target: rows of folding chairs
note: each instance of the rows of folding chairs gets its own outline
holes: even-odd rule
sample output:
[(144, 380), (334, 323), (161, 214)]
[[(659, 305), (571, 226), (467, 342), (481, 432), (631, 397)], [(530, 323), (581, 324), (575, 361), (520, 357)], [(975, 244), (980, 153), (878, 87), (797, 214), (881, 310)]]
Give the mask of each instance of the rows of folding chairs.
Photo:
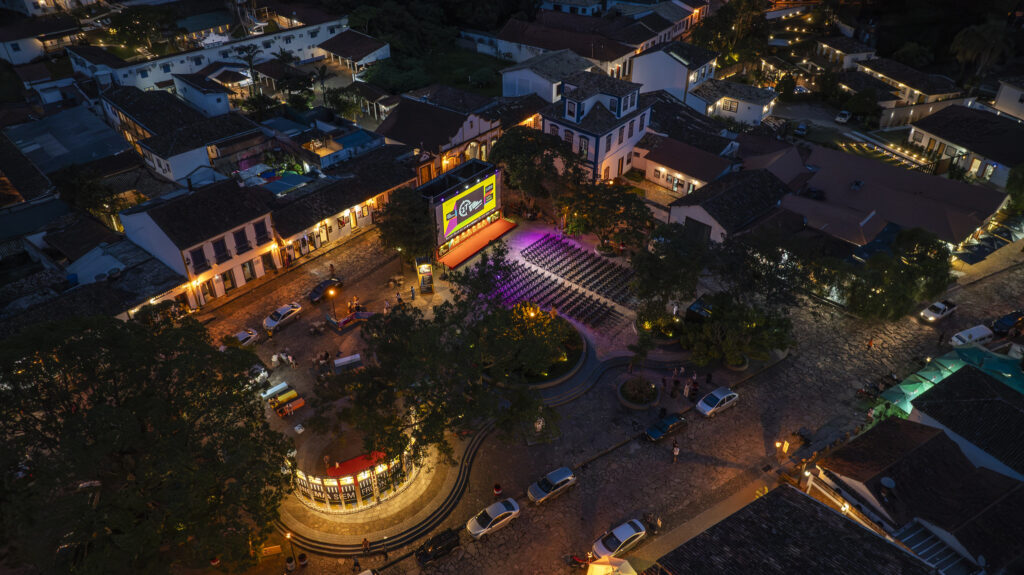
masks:
[(526, 260), (552, 273), (622, 305), (629, 305), (631, 297), (630, 284), (633, 274), (632, 270), (618, 265), (570, 241), (551, 234), (547, 234), (520, 252)]
[(502, 278), (498, 290), (500, 297), (509, 305), (524, 301), (533, 302), (546, 309), (555, 308), (558, 312), (595, 327), (617, 323), (625, 318), (612, 306), (578, 288), (569, 289), (569, 284), (527, 266), (518, 261), (514, 261), (507, 276)]

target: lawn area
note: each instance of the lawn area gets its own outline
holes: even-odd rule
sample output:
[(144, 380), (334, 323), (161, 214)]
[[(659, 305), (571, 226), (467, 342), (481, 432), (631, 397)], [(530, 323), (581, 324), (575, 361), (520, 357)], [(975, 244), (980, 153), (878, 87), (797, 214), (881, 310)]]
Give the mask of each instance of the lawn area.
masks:
[[(478, 53), (459, 49), (453, 49), (449, 52), (426, 60), (426, 71), (431, 77), (434, 82), (448, 85), (487, 96), (501, 96), (501, 79), (500, 70), (513, 65), (513, 62), (502, 60)], [(481, 75), (486, 76), (482, 81)]]
[(21, 94), (22, 90), (22, 82), (15, 72), (12, 66), (6, 61), (0, 61), (0, 103), (17, 102), (22, 100)]

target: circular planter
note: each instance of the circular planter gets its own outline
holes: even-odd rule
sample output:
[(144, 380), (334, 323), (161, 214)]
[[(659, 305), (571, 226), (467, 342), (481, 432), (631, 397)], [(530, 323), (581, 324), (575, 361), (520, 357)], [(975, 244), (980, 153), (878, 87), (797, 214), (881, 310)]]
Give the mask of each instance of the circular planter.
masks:
[(738, 372), (746, 371), (749, 367), (749, 359), (744, 354), (742, 363), (737, 365), (731, 365), (723, 360), (723, 364), (725, 368), (731, 371)]
[(643, 411), (655, 406), (660, 402), (661, 390), (660, 386), (654, 385), (655, 393), (655, 397), (651, 402), (644, 404), (640, 404), (634, 403), (625, 398), (622, 393), (622, 388), (625, 384), (628, 381), (634, 377), (633, 375), (629, 375), (621, 380), (616, 386), (616, 394), (620, 403), (625, 407), (632, 410)]
[[(530, 383), (524, 384), (531, 389), (543, 389), (553, 387), (561, 384), (576, 375), (585, 363), (588, 351), (588, 345), (587, 338), (572, 323), (567, 321), (568, 325), (574, 329), (581, 345), (579, 356), (572, 368), (559, 376), (547, 380)], [(501, 387), (505, 387), (507, 384), (501, 381), (497, 381), (489, 375), (483, 375), (485, 381), (492, 382)]]
[(614, 250), (614, 248), (610, 251), (606, 253), (602, 251), (595, 245), (594, 251), (596, 255), (608, 258), (613, 258), (618, 257), (619, 254)]

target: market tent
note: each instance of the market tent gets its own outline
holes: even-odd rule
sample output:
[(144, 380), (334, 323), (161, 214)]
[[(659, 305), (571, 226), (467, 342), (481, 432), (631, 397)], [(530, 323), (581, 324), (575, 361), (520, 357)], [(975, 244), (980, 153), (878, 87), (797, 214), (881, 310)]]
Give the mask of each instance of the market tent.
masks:
[(971, 346), (955, 350), (962, 361), (975, 367), (1019, 392), (1024, 393), (1024, 376), (1022, 372), (1020, 360), (1007, 356), (995, 353), (981, 347)]
[(612, 557), (603, 557), (591, 563), (588, 570), (587, 575), (638, 575), (632, 567), (626, 560)]
[(881, 394), (881, 398), (890, 402), (903, 411), (908, 414), (913, 410), (911, 401), (947, 377), (953, 374), (967, 363), (958, 353), (965, 349), (981, 349), (979, 348), (960, 348), (930, 361), (925, 367), (908, 377), (899, 384)]

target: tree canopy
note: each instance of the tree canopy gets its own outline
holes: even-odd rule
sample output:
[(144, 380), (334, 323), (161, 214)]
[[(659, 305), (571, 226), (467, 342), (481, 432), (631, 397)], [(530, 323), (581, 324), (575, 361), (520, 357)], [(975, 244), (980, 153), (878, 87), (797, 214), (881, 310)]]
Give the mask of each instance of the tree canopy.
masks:
[(201, 567), (215, 556), (231, 569), (254, 564), (251, 552), (266, 538), (290, 479), (283, 471), (290, 442), (269, 428), (257, 392), (249, 388), (248, 371), (256, 359), (251, 352), (231, 348), (223, 352), (214, 347), (204, 327), (190, 317), (176, 324), (168, 314), (139, 312), (140, 320), (124, 322), (111, 318), (74, 319), (28, 331), (0, 347), (0, 425), (5, 439), (0, 450), (4, 482), (0, 503), (4, 539), (10, 542), (17, 558), (45, 572), (78, 573), (166, 573), (177, 567)]
[(383, 244), (394, 249), (407, 261), (412, 262), (415, 258), (432, 254), (436, 244), (434, 225), (427, 201), (413, 188), (407, 187), (392, 192), (387, 204), (383, 208), (380, 216), (375, 220)]
[[(361, 333), (372, 361), (364, 370), (342, 374), (318, 385), (317, 417), (324, 421), (338, 413), (338, 401), (350, 397), (349, 407), (341, 407), (340, 419), (362, 432), (366, 449), (393, 454), (406, 452), (415, 460), (422, 460), (433, 448), (450, 460), (454, 454), (447, 433), (476, 428), (492, 419), (498, 428), (510, 431), (536, 417), (542, 406), (527, 387), (516, 384), (530, 367), (552, 359), (553, 342), (566, 334), (535, 308), (526, 304), (507, 309), (496, 294), (496, 287), (511, 268), (502, 243), (495, 248), (481, 255), (480, 262), (464, 271), (452, 272), (453, 299), (435, 307), (430, 318), (421, 309), (405, 305), (395, 306), (388, 313), (375, 315), (365, 323)], [(497, 385), (487, 374), (503, 374), (504, 385)]]
[(557, 203), (565, 218), (567, 230), (573, 233), (592, 233), (597, 236), (602, 246), (607, 246), (610, 241), (622, 242), (630, 246), (640, 246), (648, 235), (651, 218), (651, 214), (642, 197), (632, 191), (629, 187), (617, 184), (585, 183), (571, 186), (557, 198)]
[(791, 334), (792, 327), (789, 319), (777, 313), (770, 313), (758, 307), (743, 304), (730, 294), (726, 292), (704, 296), (704, 301), (711, 310), (710, 318), (702, 322), (684, 322), (680, 339), (682, 346), (692, 353), (691, 359), (696, 365), (703, 366), (720, 359), (729, 365), (742, 365), (745, 356), (764, 357), (773, 349), (783, 349), (794, 343)]
[(134, 6), (123, 10), (110, 16), (109, 29), (118, 42), (133, 45), (145, 45), (152, 49), (153, 42), (160, 39), (162, 31), (173, 27), (175, 22), (175, 11), (163, 6)]
[(653, 233), (650, 248), (638, 251), (631, 260), (634, 273), (632, 288), (640, 303), (639, 315), (642, 320), (654, 320), (666, 314), (669, 304), (678, 303), (680, 308), (686, 308), (686, 300), (695, 294), (699, 276), (706, 263), (707, 250), (703, 243), (695, 242), (686, 233), (683, 225), (674, 223), (660, 225)]
[(504, 132), (495, 145), (490, 155), (490, 161), (503, 167), (505, 181), (509, 187), (517, 189), (532, 197), (545, 197), (547, 193), (543, 186), (543, 182), (559, 180), (564, 175), (572, 180), (578, 169), (579, 159), (566, 142), (556, 136), (524, 126), (516, 126)]

